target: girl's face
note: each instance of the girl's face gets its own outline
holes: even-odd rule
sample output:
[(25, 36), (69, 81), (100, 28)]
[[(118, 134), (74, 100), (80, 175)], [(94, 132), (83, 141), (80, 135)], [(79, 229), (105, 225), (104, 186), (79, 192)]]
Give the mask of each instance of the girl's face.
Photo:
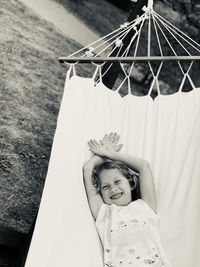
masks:
[(103, 199), (106, 204), (114, 204), (118, 206), (125, 206), (129, 204), (132, 200), (131, 194), (131, 190), (132, 190), (128, 180), (127, 179), (119, 170), (115, 168), (116, 169), (106, 169), (101, 171), (99, 175), (100, 183), (100, 189), (102, 196)]

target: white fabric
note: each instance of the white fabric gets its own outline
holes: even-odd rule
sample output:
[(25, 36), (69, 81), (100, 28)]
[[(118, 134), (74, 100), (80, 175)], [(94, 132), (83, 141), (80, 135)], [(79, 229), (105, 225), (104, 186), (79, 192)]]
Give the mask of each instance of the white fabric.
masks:
[(149, 266), (154, 267), (169, 267), (170, 265), (167, 260), (161, 244), (158, 228), (159, 219), (157, 215), (143, 200), (139, 199), (126, 206), (120, 206), (103, 204), (99, 212), (96, 222), (96, 226), (104, 248), (104, 265), (110, 267), (114, 266), (117, 267), (145, 267)]
[(200, 267), (200, 232), (199, 228), (200, 216), (200, 90), (196, 89), (189, 93), (180, 92), (169, 96), (159, 96), (153, 101), (150, 96), (139, 97), (131, 95), (121, 98), (119, 94), (108, 89), (101, 83), (94, 87), (94, 83), (92, 79), (73, 76), (66, 84), (60, 111), (45, 185), (36, 226), (27, 261), (25, 267), (64, 267), (68, 266), (77, 267), (103, 267), (101, 246), (92, 216), (89, 209), (82, 178), (82, 163), (90, 156), (86, 142), (92, 138), (101, 138), (106, 133), (117, 131), (121, 137), (121, 142), (125, 144), (123, 151), (145, 159), (150, 162), (155, 180), (160, 220), (160, 229), (163, 246), (173, 267)]

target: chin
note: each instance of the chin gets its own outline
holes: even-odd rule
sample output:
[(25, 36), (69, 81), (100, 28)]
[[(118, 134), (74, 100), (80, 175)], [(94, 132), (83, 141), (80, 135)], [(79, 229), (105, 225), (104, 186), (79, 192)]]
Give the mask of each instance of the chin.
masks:
[(131, 202), (125, 201), (112, 201), (111, 204), (114, 204), (118, 206), (126, 206)]

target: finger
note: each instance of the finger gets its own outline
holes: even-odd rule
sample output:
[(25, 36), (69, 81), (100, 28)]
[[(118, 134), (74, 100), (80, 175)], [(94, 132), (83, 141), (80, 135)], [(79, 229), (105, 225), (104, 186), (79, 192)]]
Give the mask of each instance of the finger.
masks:
[(97, 140), (93, 140), (94, 145), (97, 147), (99, 147), (100, 144), (99, 143)]
[(106, 138), (107, 134), (105, 134), (102, 139), (103, 140)]
[(110, 132), (109, 136), (108, 137), (109, 139), (112, 138), (113, 132)]
[(93, 146), (89, 140), (88, 143), (89, 148), (93, 147)]
[(119, 152), (124, 145), (123, 144), (119, 144), (116, 148), (116, 152)]
[(89, 142), (88, 140), (88, 144), (90, 148), (95, 148), (96, 146), (94, 142), (92, 141), (94, 140), (90, 140)]
[(103, 143), (107, 140), (108, 136), (108, 134), (105, 134), (102, 140)]
[(113, 143), (116, 145), (118, 143), (120, 136), (119, 138), (119, 134), (118, 136), (116, 132), (115, 134)]
[(116, 139), (117, 144), (120, 138), (120, 135), (118, 135), (117, 134)]
[(112, 142), (115, 142), (116, 134), (116, 133), (117, 132), (113, 133), (112, 138)]
[(91, 141), (90, 139), (90, 147), (94, 149), (98, 147), (98, 143), (97, 145), (96, 140), (92, 139)]
[(117, 144), (115, 143), (117, 143), (119, 139), (116, 138), (118, 138), (118, 134), (115, 132), (114, 132), (112, 137), (113, 141), (112, 139), (113, 143)]
[(111, 132), (108, 137), (108, 141), (113, 142), (113, 134), (114, 136), (113, 132)]

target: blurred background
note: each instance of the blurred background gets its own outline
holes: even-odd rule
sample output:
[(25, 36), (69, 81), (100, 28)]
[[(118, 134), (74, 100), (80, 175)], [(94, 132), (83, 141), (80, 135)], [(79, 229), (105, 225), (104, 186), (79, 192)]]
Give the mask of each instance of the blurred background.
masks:
[[(9, 228), (24, 234), (28, 233), (37, 213), (47, 172), (52, 143), (56, 127), (57, 118), (62, 97), (66, 73), (66, 68), (60, 65), (58, 61), (58, 56), (66, 56), (119, 27), (128, 17), (137, 1), (119, 0), (39, 0), (1, 0), (0, 11), (0, 107), (1, 114), (0, 119), (0, 218), (0, 226)], [(200, 40), (200, 0), (156, 0), (155, 5), (155, 10), (199, 43)], [(176, 91), (180, 82), (171, 69), (166, 69), (163, 81), (165, 93), (172, 93)], [(136, 87), (140, 89), (135, 93), (142, 94), (145, 90), (147, 73), (140, 70), (135, 80)], [(192, 69), (192, 76), (197, 87), (200, 83), (199, 64)], [(92, 76), (90, 67), (83, 66), (80, 70), (79, 75), (84, 76)]]

